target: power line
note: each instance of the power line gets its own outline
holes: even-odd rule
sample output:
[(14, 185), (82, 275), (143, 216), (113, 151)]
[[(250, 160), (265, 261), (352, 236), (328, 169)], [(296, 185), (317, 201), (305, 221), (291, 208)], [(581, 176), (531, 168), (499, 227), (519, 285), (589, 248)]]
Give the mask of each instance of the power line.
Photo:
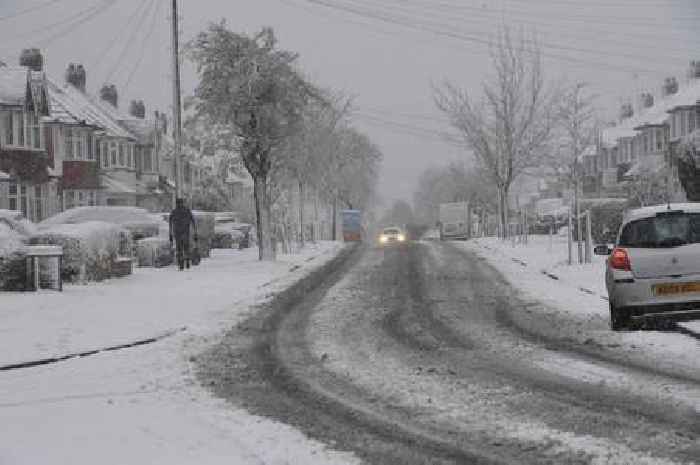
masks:
[[(124, 92), (128, 91), (131, 81), (136, 71), (140, 66), (145, 55), (146, 46), (141, 47), (139, 56), (135, 64), (132, 68), (127, 77), (126, 82), (124, 86)], [(156, 28), (155, 26), (158, 14), (161, 9), (162, 2), (158, 2), (153, 12), (151, 19), (149, 28), (147, 33), (144, 39), (144, 42), (148, 42), (153, 34)]]
[(46, 7), (64, 0), (50, 0), (45, 2), (19, 11), (5, 16), (0, 17), (0, 21), (4, 21), (9, 19), (13, 19), (18, 17)]
[[(346, 2), (361, 8), (364, 7), (366, 11), (374, 11), (386, 15), (404, 19), (410, 21), (421, 21), (425, 24), (459, 34), (459, 29), (455, 29), (453, 25), (446, 23), (447, 18), (434, 13), (435, 5), (432, 5), (428, 11), (422, 10), (414, 11), (405, 8), (407, 0), (399, 1), (400, 6), (395, 5), (387, 6), (383, 6), (384, 11), (378, 10), (379, 5), (372, 2), (364, 2), (361, 0), (346, 0)], [(578, 47), (562, 45), (543, 41), (542, 42), (526, 39), (525, 42), (536, 45), (541, 45), (546, 48), (553, 50), (559, 50), (565, 52), (575, 52), (595, 55), (596, 56), (605, 55), (614, 58), (625, 58), (647, 62), (648, 60), (648, 55), (641, 56), (625, 52), (617, 52), (605, 50), (595, 50)], [(483, 21), (478, 19), (474, 19), (472, 14), (470, 18), (459, 17), (460, 22), (471, 22), (479, 25), (483, 25)], [(414, 4), (413, 7), (421, 8), (425, 6)], [(680, 59), (672, 60), (674, 64), (678, 64)], [(656, 59), (664, 60), (668, 55)], [(474, 40), (479, 39), (478, 37), (470, 36)], [(415, 17), (416, 13), (420, 15), (420, 18)], [(462, 6), (466, 9), (471, 7)], [(410, 9), (412, 5), (408, 5)]]
[(99, 70), (105, 59), (113, 47), (120, 42), (118, 40), (125, 32), (129, 30), (140, 12), (142, 12), (148, 4), (146, 1), (142, 1), (128, 18), (124, 27), (119, 28), (116, 34), (109, 40), (107, 45), (98, 56), (94, 66), (95, 70)]
[[(401, 26), (405, 28), (426, 32), (460, 41), (490, 46), (492, 44), (489, 40), (443, 29), (437, 29), (429, 24), (421, 23), (389, 15), (361, 9), (356, 7), (331, 3), (325, 0), (306, 0), (307, 2), (328, 8), (344, 11), (351, 14), (369, 18), (387, 23)], [(639, 67), (626, 67), (598, 61), (586, 59), (579, 59), (571, 56), (555, 54), (547, 52), (542, 52), (543, 57), (561, 61), (565, 61), (581, 65), (589, 65), (594, 64), (613, 70), (625, 72), (652, 73), (657, 73), (660, 71)], [(527, 50), (523, 50), (527, 53), (532, 53)]]
[(105, 0), (103, 5), (95, 7), (95, 9), (83, 17), (84, 18), (77, 19), (73, 22), (67, 25), (67, 27), (56, 33), (41, 40), (38, 44), (42, 47), (50, 48), (57, 40), (66, 36), (74, 32), (77, 28), (106, 11), (116, 3), (116, 0)]
[(67, 24), (78, 21), (85, 16), (90, 14), (99, 9), (117, 0), (100, 0), (87, 7), (68, 17), (54, 23), (35, 28), (18, 34), (14, 34), (11, 38), (4, 40), (4, 42), (14, 42), (25, 39), (27, 37), (34, 37), (38, 34), (44, 33)]
[(142, 27), (146, 18), (148, 17), (148, 13), (153, 6), (156, 5), (156, 0), (148, 0), (148, 6), (146, 10), (146, 14), (142, 15), (139, 21), (136, 25), (134, 30), (124, 46), (114, 66), (110, 70), (107, 74), (105, 82), (109, 82), (112, 78), (114, 74), (119, 68), (122, 62)]
[[(430, 15), (444, 21), (449, 19), (458, 20), (460, 24), (466, 22), (482, 26), (487, 25), (485, 21), (501, 22), (506, 18), (497, 15), (497, 11), (473, 8), (477, 12), (470, 12), (468, 16), (461, 14), (455, 15), (455, 10), (471, 8), (466, 6), (460, 7), (442, 2), (435, 3), (431, 1), (429, 4), (420, 0), (404, 0), (399, 2), (406, 12), (405, 7), (423, 8), (417, 12), (422, 16)], [(647, 33), (643, 35), (638, 34), (622, 33), (617, 29), (610, 31), (607, 27), (603, 32), (610, 36), (611, 31), (613, 35), (636, 37), (632, 42), (613, 42), (626, 47), (641, 46), (646, 54), (634, 58), (646, 60), (648, 56), (648, 50), (660, 47), (641, 44), (637, 45), (640, 37), (658, 42), (662, 40), (673, 40), (666, 36), (652, 36)], [(565, 28), (563, 32), (557, 31), (557, 37), (566, 36), (583, 37), (572, 33), (572, 28), (568, 26), (560, 26), (559, 18), (554, 22), (544, 22), (525, 19), (515, 16), (514, 20), (520, 23), (552, 29), (552, 26)], [(586, 21), (581, 23), (589, 34), (585, 36), (584, 40), (592, 38), (590, 32), (597, 35), (602, 31), (591, 31), (591, 22)], [(436, 10), (444, 11), (449, 14), (449, 18), (436, 14)], [(662, 49), (668, 57), (668, 47)], [(606, 45), (611, 43), (610, 39), (606, 41)], [(392, 6), (390, 10), (394, 11), (396, 8)]]

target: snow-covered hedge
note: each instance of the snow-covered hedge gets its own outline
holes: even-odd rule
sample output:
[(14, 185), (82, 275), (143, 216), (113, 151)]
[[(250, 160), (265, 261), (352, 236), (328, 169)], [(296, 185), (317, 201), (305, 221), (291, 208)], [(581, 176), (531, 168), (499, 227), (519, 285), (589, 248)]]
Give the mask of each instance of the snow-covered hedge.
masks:
[(21, 235), (14, 230), (7, 224), (0, 221), (0, 290), (25, 290), (26, 282), (26, 263), (23, 239)]
[(63, 258), (62, 275), (65, 280), (74, 281), (82, 276), (87, 280), (99, 281), (110, 276), (112, 266), (118, 255), (130, 252), (132, 246), (129, 232), (120, 226), (110, 223), (98, 221), (89, 221), (84, 223), (72, 224), (61, 224), (45, 227), (30, 239), (31, 244), (47, 244), (63, 246)]
[(138, 266), (145, 267), (160, 267), (170, 265), (173, 261), (173, 256), (168, 238), (158, 237), (150, 237), (136, 241), (136, 255)]

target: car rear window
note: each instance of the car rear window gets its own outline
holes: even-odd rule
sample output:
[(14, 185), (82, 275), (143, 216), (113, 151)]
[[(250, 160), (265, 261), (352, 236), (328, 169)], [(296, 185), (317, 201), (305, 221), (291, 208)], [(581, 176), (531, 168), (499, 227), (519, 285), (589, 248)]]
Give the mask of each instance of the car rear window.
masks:
[(385, 230), (384, 228), (383, 234), (399, 234), (400, 232), (398, 229), (394, 228), (386, 228)]
[(631, 222), (624, 226), (619, 239), (619, 245), (624, 247), (643, 248), (655, 248), (674, 247), (694, 243), (700, 243), (700, 214), (668, 213), (670, 214), (660, 214), (655, 217), (646, 218)]

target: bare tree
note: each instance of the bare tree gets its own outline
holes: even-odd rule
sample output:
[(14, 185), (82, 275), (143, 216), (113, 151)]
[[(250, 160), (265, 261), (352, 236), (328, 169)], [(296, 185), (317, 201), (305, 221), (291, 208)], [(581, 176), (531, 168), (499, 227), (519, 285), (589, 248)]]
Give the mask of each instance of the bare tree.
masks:
[(273, 166), (284, 154), (279, 149), (289, 137), (297, 131), (302, 120), (302, 112), (308, 102), (317, 93), (295, 68), (296, 54), (278, 49), (274, 33), (269, 27), (251, 37), (231, 32), (223, 21), (202, 32), (189, 44), (189, 55), (196, 65), (199, 76), (199, 83), (195, 90), (194, 108), (196, 115), (209, 125), (229, 129), (231, 144), (235, 143), (245, 166), (253, 179), (260, 259), (275, 259), (271, 226), (271, 206), (269, 176)]
[(555, 113), (555, 95), (547, 89), (543, 73), (540, 51), (535, 40), (527, 40), (522, 33), (517, 40), (513, 39), (509, 30), (503, 26), (491, 51), (494, 79), (483, 84), (484, 97), (478, 100), (469, 92), (448, 81), (441, 86), (434, 88), (434, 99), (437, 107), (447, 115), (452, 126), (459, 131), (477, 161), (497, 187), (500, 225), (503, 235), (507, 229), (509, 204), (508, 197), (513, 181), (524, 172), (539, 165), (544, 159), (545, 151), (551, 135)]
[(559, 173), (563, 176), (574, 193), (572, 210), (576, 216), (578, 260), (579, 264), (583, 262), (582, 226), (580, 208), (582, 165), (582, 159), (585, 152), (594, 149), (597, 135), (597, 123), (594, 115), (593, 96), (586, 94), (584, 83), (577, 83), (562, 96), (557, 113), (561, 135), (558, 139), (558, 145), (556, 149), (557, 157), (554, 161)]

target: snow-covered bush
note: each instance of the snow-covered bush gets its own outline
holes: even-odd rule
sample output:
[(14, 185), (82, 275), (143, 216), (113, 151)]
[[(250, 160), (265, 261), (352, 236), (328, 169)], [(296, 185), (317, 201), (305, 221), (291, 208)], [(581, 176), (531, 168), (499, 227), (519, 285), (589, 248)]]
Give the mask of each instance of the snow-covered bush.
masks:
[(14, 230), (6, 223), (0, 221), (0, 290), (25, 290), (26, 284), (26, 262), (23, 237)]
[(33, 244), (47, 244), (63, 246), (63, 265), (61, 271), (64, 279), (74, 281), (84, 274), (84, 279), (97, 281), (110, 277), (112, 265), (120, 253), (129, 252), (132, 246), (129, 232), (117, 225), (110, 223), (98, 221), (89, 221), (76, 224), (61, 224), (45, 226), (29, 240)]
[(582, 201), (582, 211), (585, 208), (590, 208), (591, 214), (591, 233), (594, 243), (601, 244), (614, 242), (621, 224), (623, 215), (628, 206), (627, 202), (623, 200), (612, 200), (604, 202), (596, 202), (590, 205), (586, 205), (586, 201)]
[(145, 267), (160, 267), (170, 265), (173, 261), (173, 256), (170, 244), (168, 238), (158, 237), (150, 237), (136, 241), (136, 255), (138, 266)]
[(193, 213), (198, 235), (198, 246), (201, 257), (210, 257), (210, 251), (215, 231), (215, 214), (212, 212), (208, 212), (195, 210)]

